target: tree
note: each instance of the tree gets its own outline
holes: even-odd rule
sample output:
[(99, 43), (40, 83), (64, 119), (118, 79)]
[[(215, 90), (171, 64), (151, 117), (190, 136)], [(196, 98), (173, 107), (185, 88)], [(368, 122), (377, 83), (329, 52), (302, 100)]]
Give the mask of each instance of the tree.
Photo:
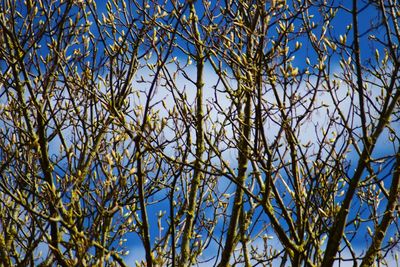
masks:
[[(400, 49), (399, 6), (396, 1), (244, 1), (240, 0), (212, 1), (29, 1), (9, 0), (0, 4), (0, 230), (0, 266), (134, 266), (189, 266), (203, 263), (207, 265), (325, 266), (347, 262), (362, 266), (385, 265), (396, 259), (399, 241), (400, 152), (399, 147)], [(127, 255), (142, 250), (145, 255), (134, 263)]]

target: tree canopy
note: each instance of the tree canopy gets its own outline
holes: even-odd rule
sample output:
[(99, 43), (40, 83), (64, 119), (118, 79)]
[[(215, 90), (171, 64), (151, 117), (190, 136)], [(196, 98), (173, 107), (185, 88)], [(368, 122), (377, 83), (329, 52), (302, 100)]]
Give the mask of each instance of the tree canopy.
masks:
[(398, 261), (400, 196), (400, 3), (396, 0), (320, 0), (242, 0), (192, 1), (120, 0), (100, 1), (2, 0), (0, 6), (0, 266), (193, 266), (389, 266)]

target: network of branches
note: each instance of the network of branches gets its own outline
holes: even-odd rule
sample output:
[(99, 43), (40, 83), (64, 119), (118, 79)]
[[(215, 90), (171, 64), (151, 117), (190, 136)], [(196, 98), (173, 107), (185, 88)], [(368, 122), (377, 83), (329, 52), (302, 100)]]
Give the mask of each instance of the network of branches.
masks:
[(83, 0), (1, 0), (0, 5), (0, 266), (334, 266), (394, 266), (399, 248), (400, 152), (400, 3), (396, 0), (286, 0), (234, 0), (198, 1), (116, 0), (109, 1)]

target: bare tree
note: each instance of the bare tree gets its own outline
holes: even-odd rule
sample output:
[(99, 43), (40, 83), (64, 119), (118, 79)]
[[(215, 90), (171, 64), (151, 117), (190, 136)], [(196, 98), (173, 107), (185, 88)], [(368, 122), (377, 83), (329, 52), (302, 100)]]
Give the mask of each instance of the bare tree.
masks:
[[(399, 228), (400, 154), (399, 147), (400, 50), (399, 5), (397, 1), (269, 1), (265, 0), (187, 1), (8, 1), (0, 3), (0, 266), (188, 266), (202, 264), (217, 266), (332, 266), (337, 263), (349, 262), (355, 266), (387, 266), (398, 259)], [(132, 256), (137, 262), (131, 262), (128, 253), (134, 254), (143, 250), (143, 258)]]

